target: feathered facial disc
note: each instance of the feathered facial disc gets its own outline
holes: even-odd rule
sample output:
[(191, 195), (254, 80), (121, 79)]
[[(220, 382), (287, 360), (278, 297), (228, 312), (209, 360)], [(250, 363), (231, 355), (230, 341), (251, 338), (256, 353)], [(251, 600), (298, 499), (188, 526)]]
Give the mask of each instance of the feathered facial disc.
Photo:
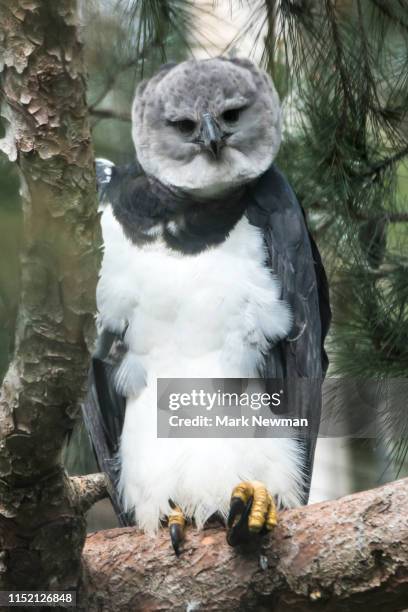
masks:
[(203, 61), (190, 60), (174, 66), (165, 66), (151, 79), (140, 84), (137, 89), (132, 111), (132, 132), (138, 160), (146, 173), (166, 184), (200, 196), (212, 196), (240, 186), (258, 177), (270, 166), (279, 148), (281, 137), (281, 115), (278, 97), (270, 77), (247, 60), (217, 58)]

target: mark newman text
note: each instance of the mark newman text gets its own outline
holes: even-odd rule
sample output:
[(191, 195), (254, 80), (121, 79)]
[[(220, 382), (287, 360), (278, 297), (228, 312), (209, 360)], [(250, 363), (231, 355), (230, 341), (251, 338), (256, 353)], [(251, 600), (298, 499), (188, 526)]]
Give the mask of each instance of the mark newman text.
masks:
[(169, 423), (171, 427), (228, 427), (235, 428), (259, 426), (264, 427), (308, 427), (308, 419), (304, 418), (295, 418), (265, 417), (258, 415), (232, 417), (225, 415), (212, 417), (200, 415), (189, 418), (176, 415), (169, 416)]

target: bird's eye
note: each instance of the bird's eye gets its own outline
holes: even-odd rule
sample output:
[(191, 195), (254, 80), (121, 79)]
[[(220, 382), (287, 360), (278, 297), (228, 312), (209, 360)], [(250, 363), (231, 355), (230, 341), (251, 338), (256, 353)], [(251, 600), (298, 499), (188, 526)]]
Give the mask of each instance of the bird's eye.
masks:
[(225, 111), (221, 114), (221, 118), (227, 123), (236, 123), (238, 120), (241, 114), (244, 109), (244, 107), (240, 107), (242, 108), (232, 108)]
[(196, 124), (193, 120), (187, 119), (184, 119), (172, 122), (171, 121), (171, 125), (173, 125), (178, 131), (184, 135), (188, 135), (193, 133), (196, 128)]

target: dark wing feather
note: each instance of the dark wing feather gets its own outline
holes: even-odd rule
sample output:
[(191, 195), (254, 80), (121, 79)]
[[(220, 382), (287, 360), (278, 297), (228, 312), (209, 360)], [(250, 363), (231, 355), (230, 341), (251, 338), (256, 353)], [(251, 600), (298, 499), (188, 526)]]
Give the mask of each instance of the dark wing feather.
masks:
[(263, 375), (266, 380), (266, 386), (273, 384), (271, 379), (283, 379), (287, 381), (283, 386), (287, 395), (286, 407), (300, 418), (307, 418), (309, 423), (308, 436), (304, 439), (306, 483), (304, 493), (305, 504), (308, 498), (313, 465), (313, 460), (321, 413), (321, 386), (328, 362), (323, 344), (331, 319), (327, 280), (318, 250), (307, 228), (303, 212), (289, 184), (276, 167), (272, 166), (261, 178), (252, 192), (252, 201), (248, 210), (248, 217), (251, 223), (263, 229), (270, 268), (281, 282), (282, 296), (290, 305), (294, 319), (290, 337), (272, 346), (266, 358)]
[[(116, 390), (114, 382), (115, 372), (126, 350), (121, 336), (107, 330), (102, 330), (98, 337), (97, 347), (91, 361), (88, 384), (88, 392), (83, 408), (83, 420), (92, 444), (99, 469), (108, 475), (110, 483), (109, 494), (120, 525), (125, 526), (132, 524), (130, 518), (123, 511), (117, 492), (117, 485), (119, 474), (119, 468), (117, 456), (125, 415), (126, 401)], [(114, 165), (105, 160), (97, 160), (96, 166), (99, 195), (101, 202), (112, 197), (116, 182), (121, 183)]]
[[(119, 467), (117, 456), (125, 416), (126, 400), (115, 390), (114, 375), (118, 364), (111, 358), (112, 348), (106, 354), (102, 354), (100, 350), (92, 357), (88, 383), (88, 392), (83, 408), (83, 419), (94, 450), (99, 469), (107, 474), (110, 482), (109, 493), (116, 515), (121, 526), (126, 526), (132, 524), (131, 520), (123, 511), (117, 492), (117, 484), (119, 476)], [(121, 344), (121, 339), (110, 332), (102, 332), (102, 337), (107, 333), (112, 339), (112, 347), (116, 344)]]

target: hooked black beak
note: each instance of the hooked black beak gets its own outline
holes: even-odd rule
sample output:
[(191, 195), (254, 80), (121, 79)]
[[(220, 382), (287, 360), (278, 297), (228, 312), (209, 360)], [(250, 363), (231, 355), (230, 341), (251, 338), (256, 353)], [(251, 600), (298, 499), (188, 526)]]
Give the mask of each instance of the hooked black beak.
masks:
[(209, 113), (204, 113), (202, 117), (202, 124), (199, 137), (199, 142), (210, 152), (214, 159), (219, 159), (221, 149), (224, 143), (223, 134), (213, 116)]

